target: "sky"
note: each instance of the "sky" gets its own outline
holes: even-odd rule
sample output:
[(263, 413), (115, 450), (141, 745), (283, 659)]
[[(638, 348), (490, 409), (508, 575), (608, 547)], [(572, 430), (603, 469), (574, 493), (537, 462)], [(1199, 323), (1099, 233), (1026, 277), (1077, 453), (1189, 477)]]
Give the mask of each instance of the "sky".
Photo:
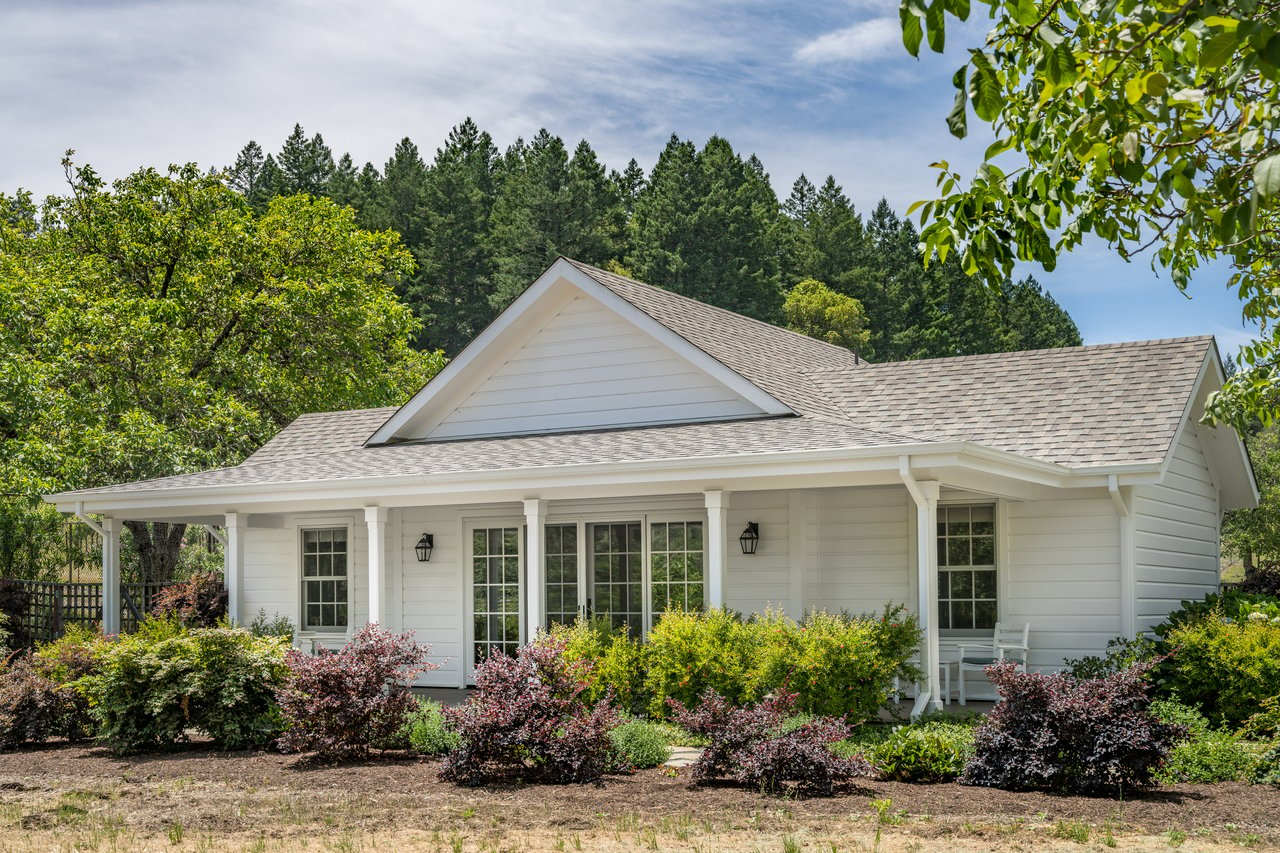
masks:
[[(41, 196), (65, 189), (59, 160), (66, 149), (110, 179), (142, 167), (194, 161), (206, 167), (227, 166), (250, 138), (274, 152), (297, 122), (358, 162), (384, 163), (397, 140), (410, 136), (429, 158), (455, 124), (470, 116), (502, 146), (545, 127), (571, 145), (585, 137), (607, 165), (621, 170), (632, 157), (648, 169), (672, 133), (701, 144), (714, 133), (727, 138), (739, 152), (759, 155), (781, 197), (802, 171), (816, 183), (832, 174), (863, 213), (884, 196), (901, 213), (915, 200), (933, 197), (936, 159), (971, 172), (991, 138), (975, 119), (967, 141), (951, 138), (943, 121), (952, 101), (951, 75), (984, 31), (978, 20), (948, 32), (949, 52), (913, 59), (901, 48), (895, 0), (646, 0), (637, 3), (612, 0), (275, 0), (3, 0), (0, 4), (0, 193), (26, 188)], [(1251, 337), (1240, 323), (1240, 301), (1226, 290), (1227, 266), (1210, 267), (1193, 277), (1187, 299), (1142, 259), (1126, 264), (1098, 242), (1063, 258), (1053, 273), (1027, 267), (1078, 322), (1086, 344), (1213, 333), (1227, 352)]]

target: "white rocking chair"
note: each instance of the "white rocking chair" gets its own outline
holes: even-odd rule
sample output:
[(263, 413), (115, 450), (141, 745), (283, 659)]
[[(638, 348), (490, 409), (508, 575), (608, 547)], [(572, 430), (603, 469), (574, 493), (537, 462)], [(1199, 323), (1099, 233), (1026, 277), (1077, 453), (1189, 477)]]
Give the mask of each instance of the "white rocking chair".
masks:
[(1016, 663), (1019, 670), (1025, 674), (1029, 649), (1029, 622), (1019, 626), (997, 622), (990, 642), (977, 641), (965, 643), (959, 646), (959, 663), (958, 667), (959, 685), (959, 702), (963, 707), (966, 703), (966, 671), (983, 671), (986, 667), (998, 662), (1008, 660)]

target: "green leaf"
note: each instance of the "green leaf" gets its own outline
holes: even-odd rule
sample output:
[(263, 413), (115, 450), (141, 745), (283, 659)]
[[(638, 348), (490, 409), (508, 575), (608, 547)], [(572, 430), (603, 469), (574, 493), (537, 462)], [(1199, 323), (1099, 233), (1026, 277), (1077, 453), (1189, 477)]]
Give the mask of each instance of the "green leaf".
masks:
[(1141, 100), (1144, 94), (1142, 82), (1139, 78), (1129, 78), (1125, 83), (1125, 96), (1128, 103), (1134, 104)]
[(1039, 37), (1051, 47), (1055, 48), (1064, 42), (1064, 38), (1047, 22), (1040, 25), (1037, 31)]
[(923, 38), (923, 32), (921, 20), (910, 8), (911, 0), (903, 0), (900, 9), (900, 15), (904, 46), (909, 54), (914, 57), (919, 57), (919, 47)]
[(966, 21), (970, 13), (970, 0), (946, 0), (946, 9), (962, 21)]
[(995, 72), (984, 54), (975, 51), (973, 72), (969, 84), (969, 96), (972, 101), (976, 115), (985, 122), (993, 122), (999, 115), (1004, 103), (1000, 84)]
[(1270, 198), (1280, 192), (1280, 154), (1275, 154), (1258, 162), (1253, 169), (1254, 184), (1259, 196), (1264, 199)]
[(1143, 87), (1146, 93), (1155, 97), (1159, 97), (1163, 95), (1167, 89), (1169, 83), (1167, 76), (1160, 72), (1156, 71), (1148, 74), (1143, 79)]
[(1011, 15), (1018, 24), (1027, 27), (1035, 25), (1040, 17), (1040, 10), (1035, 0), (1011, 0), (1007, 5)]
[(1077, 76), (1075, 57), (1069, 45), (1064, 42), (1057, 45), (1046, 56), (1046, 74), (1051, 84), (1057, 89), (1063, 88), (1073, 83)]
[(933, 0), (927, 10), (925, 21), (927, 32), (927, 38), (930, 49), (937, 53), (943, 53), (945, 45), (945, 0)]
[(956, 93), (952, 109), (947, 115), (946, 120), (950, 133), (957, 138), (962, 139), (967, 136), (967, 93), (962, 89)]
[(1226, 31), (1215, 34), (1200, 44), (1200, 66), (1204, 68), (1215, 69), (1225, 65), (1235, 54), (1238, 42), (1238, 37), (1234, 31)]

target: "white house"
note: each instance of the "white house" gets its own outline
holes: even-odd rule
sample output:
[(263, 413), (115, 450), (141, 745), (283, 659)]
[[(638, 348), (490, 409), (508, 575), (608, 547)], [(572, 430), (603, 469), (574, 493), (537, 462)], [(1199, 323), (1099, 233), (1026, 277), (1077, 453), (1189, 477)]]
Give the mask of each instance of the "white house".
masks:
[[(883, 364), (867, 364), (848, 351), (563, 258), (408, 403), (397, 408), (303, 415), (238, 467), (50, 496), (61, 510), (103, 517), (105, 582), (118, 585), (118, 533), (122, 519), (159, 520), (224, 527), (231, 614), (247, 622), (261, 609), (293, 619), (300, 639), (339, 643), (366, 620), (417, 633), (443, 665), (428, 676), (435, 686), (464, 686), (478, 653), (514, 647), (543, 625), (589, 610), (643, 632), (670, 602), (756, 611), (775, 605), (798, 617), (811, 607), (860, 612), (908, 601), (926, 628), (922, 654), (931, 677), (922, 701), (941, 698), (936, 662), (954, 653), (956, 640), (990, 632), (995, 620), (1031, 624), (1031, 666), (1053, 667), (1155, 623), (1182, 601), (1218, 588), (1220, 518), (1224, 509), (1256, 505), (1257, 492), (1243, 445), (1234, 430), (1199, 423), (1205, 398), (1224, 381), (1215, 343), (1204, 337)], [(754, 554), (739, 541), (748, 528), (759, 535)], [(119, 624), (118, 604), (103, 615), (108, 630)]]

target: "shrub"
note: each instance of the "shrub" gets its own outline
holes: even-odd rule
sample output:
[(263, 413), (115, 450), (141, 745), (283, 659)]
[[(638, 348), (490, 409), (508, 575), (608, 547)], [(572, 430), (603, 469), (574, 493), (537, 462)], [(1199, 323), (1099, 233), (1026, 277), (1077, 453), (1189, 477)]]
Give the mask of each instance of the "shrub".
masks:
[(760, 698), (759, 681), (753, 672), (759, 632), (732, 611), (721, 608), (703, 612), (669, 611), (661, 617), (650, 633), (645, 649), (646, 676), (645, 688), (649, 696), (648, 710), (653, 717), (662, 718), (667, 714), (671, 698), (687, 708), (693, 706), (707, 689), (711, 689), (736, 706)]
[(1240, 730), (1241, 735), (1247, 739), (1259, 741), (1270, 741), (1280, 737), (1280, 696), (1275, 696), (1264, 699), (1260, 704), (1260, 709), (1254, 714), (1247, 718)]
[[(416, 644), (411, 631), (396, 635), (374, 624), (367, 624), (338, 652), (322, 651), (313, 655), (293, 649), (286, 657), (286, 674), (275, 695), (287, 728), (277, 743), (288, 752), (313, 752), (327, 758), (343, 758), (367, 753), (369, 748), (388, 748), (403, 745), (406, 719), (417, 707), (410, 688), (416, 677), (439, 666), (428, 661), (430, 648)], [(274, 637), (271, 642), (284, 642)]]
[(1198, 707), (1213, 724), (1236, 729), (1256, 712), (1263, 701), (1280, 694), (1280, 617), (1275, 622), (1255, 605), (1249, 605), (1234, 618), (1227, 616), (1221, 605), (1195, 619), (1182, 619), (1164, 637), (1173, 650), (1162, 670), (1163, 688), (1177, 695), (1180, 700)]
[(887, 605), (883, 613), (853, 617), (821, 611), (810, 612), (799, 625), (778, 613), (767, 613), (757, 621), (759, 655), (757, 694), (783, 689), (796, 693), (798, 707), (808, 714), (848, 717), (859, 720), (871, 717), (886, 703), (896, 676), (912, 682), (920, 678), (917, 670), (906, 662), (915, 653), (920, 634), (917, 620), (900, 605)]
[(410, 748), (422, 755), (442, 755), (458, 747), (462, 738), (450, 726), (445, 718), (441, 703), (425, 700), (419, 702), (417, 709), (410, 713), (405, 726), (405, 737)]
[(1149, 706), (1150, 713), (1160, 721), (1182, 727), (1186, 731), (1179, 742), (1204, 736), (1208, 734), (1211, 729), (1208, 719), (1196, 708), (1170, 699), (1158, 699), (1151, 702)]
[(295, 632), (293, 622), (287, 617), (277, 613), (268, 618), (264, 609), (260, 609), (258, 614), (246, 628), (254, 635), (262, 637), (279, 637), (285, 639), (287, 643), (292, 644)]
[(1256, 784), (1280, 785), (1280, 743), (1275, 743), (1258, 758), (1250, 780)]
[(1106, 652), (1101, 656), (1088, 656), (1078, 659), (1063, 659), (1069, 673), (1075, 679), (1089, 679), (1105, 677), (1128, 669), (1136, 663), (1150, 661), (1158, 655), (1157, 643), (1146, 637), (1131, 638), (1123, 637), (1108, 639)]
[(582, 698), (589, 686), (586, 675), (590, 665), (566, 660), (563, 640), (551, 639), (521, 647), (514, 658), (497, 652), (475, 667), (476, 691), (463, 706), (443, 710), (446, 718), (461, 736), (462, 744), (447, 756), (441, 778), (475, 786), (493, 777), (510, 774), (550, 783), (588, 782), (600, 778), (612, 764), (612, 744), (609, 733), (618, 723), (618, 714), (604, 699), (588, 706)]
[(97, 632), (78, 625), (70, 625), (59, 639), (40, 646), (32, 655), (32, 664), (35, 670), (48, 681), (59, 695), (63, 717), (60, 727), (62, 736), (74, 740), (93, 735), (96, 725), (89, 708), (88, 698), (80, 687), (80, 680), (97, 672), (103, 651), (110, 646), (112, 641)]
[(1236, 588), (1239, 592), (1264, 595), (1275, 598), (1280, 597), (1280, 563), (1273, 561), (1268, 561), (1256, 566)]
[(1219, 731), (1208, 731), (1181, 741), (1172, 749), (1164, 766), (1156, 777), (1162, 782), (1210, 783), (1228, 781), (1248, 781), (1259, 761), (1255, 749), (1235, 735)]
[(98, 724), (98, 739), (116, 753), (168, 747), (186, 739), (191, 728), (209, 737), (219, 749), (234, 749), (259, 746), (273, 739), (281, 725), (273, 694), (283, 680), (285, 644), (276, 638), (255, 638), (245, 630), (227, 628), (183, 629), (172, 621), (145, 620), (136, 634), (120, 636), (114, 643), (104, 644), (96, 655), (97, 671), (76, 682), (89, 699), (91, 712)]
[(986, 671), (1004, 701), (998, 704), (975, 734), (975, 753), (960, 779), (961, 783), (1011, 789), (1043, 788), (1068, 792), (1107, 792), (1151, 784), (1153, 775), (1177, 739), (1186, 733), (1182, 727), (1158, 721), (1149, 711), (1148, 685), (1143, 681), (1152, 664), (1138, 664), (1116, 674), (1097, 679), (1077, 680), (1066, 674), (1020, 673), (1012, 662), (991, 666)]
[(712, 690), (706, 690), (696, 708), (688, 709), (672, 698), (671, 705), (675, 720), (690, 731), (708, 737), (709, 743), (702, 756), (691, 766), (692, 778), (699, 784), (726, 777), (762, 790), (777, 791), (788, 781), (805, 791), (828, 795), (840, 784), (856, 776), (870, 776), (874, 770), (862, 756), (838, 756), (831, 746), (849, 737), (851, 727), (842, 720), (828, 717), (815, 717), (786, 732), (781, 725), (795, 706), (795, 695), (785, 692), (749, 707), (737, 708)]
[(5, 617), (5, 627), (9, 635), (7, 644), (8, 648), (23, 648), (31, 645), (31, 639), (24, 627), (30, 601), (30, 597), (20, 581), (10, 577), (0, 577), (0, 613)]
[(951, 722), (936, 719), (895, 727), (885, 739), (867, 749), (865, 756), (876, 767), (879, 778), (894, 781), (932, 783), (952, 781), (962, 774), (967, 763), (974, 753), (975, 727), (971, 724)]
[(0, 675), (0, 749), (10, 750), (25, 743), (38, 743), (53, 737), (64, 737), (75, 742), (88, 736), (83, 700), (72, 691), (57, 684), (41, 672), (29, 654), (20, 654), (11, 660)]
[(642, 713), (646, 706), (644, 649), (640, 642), (630, 637), (626, 626), (615, 630), (605, 618), (587, 619), (580, 618), (571, 625), (556, 625), (544, 636), (563, 642), (565, 660), (569, 662), (585, 662), (591, 666), (581, 670), (588, 686), (581, 697), (591, 705), (608, 696), (614, 706), (629, 713)]
[(227, 613), (227, 595), (222, 576), (210, 573), (195, 575), (187, 581), (170, 585), (161, 590), (154, 600), (151, 615), (160, 619), (173, 619), (186, 628), (213, 628)]
[(669, 733), (664, 727), (644, 720), (633, 719), (622, 723), (610, 732), (612, 747), (616, 755), (618, 766), (628, 766), (640, 769), (655, 767), (667, 761), (670, 756)]

